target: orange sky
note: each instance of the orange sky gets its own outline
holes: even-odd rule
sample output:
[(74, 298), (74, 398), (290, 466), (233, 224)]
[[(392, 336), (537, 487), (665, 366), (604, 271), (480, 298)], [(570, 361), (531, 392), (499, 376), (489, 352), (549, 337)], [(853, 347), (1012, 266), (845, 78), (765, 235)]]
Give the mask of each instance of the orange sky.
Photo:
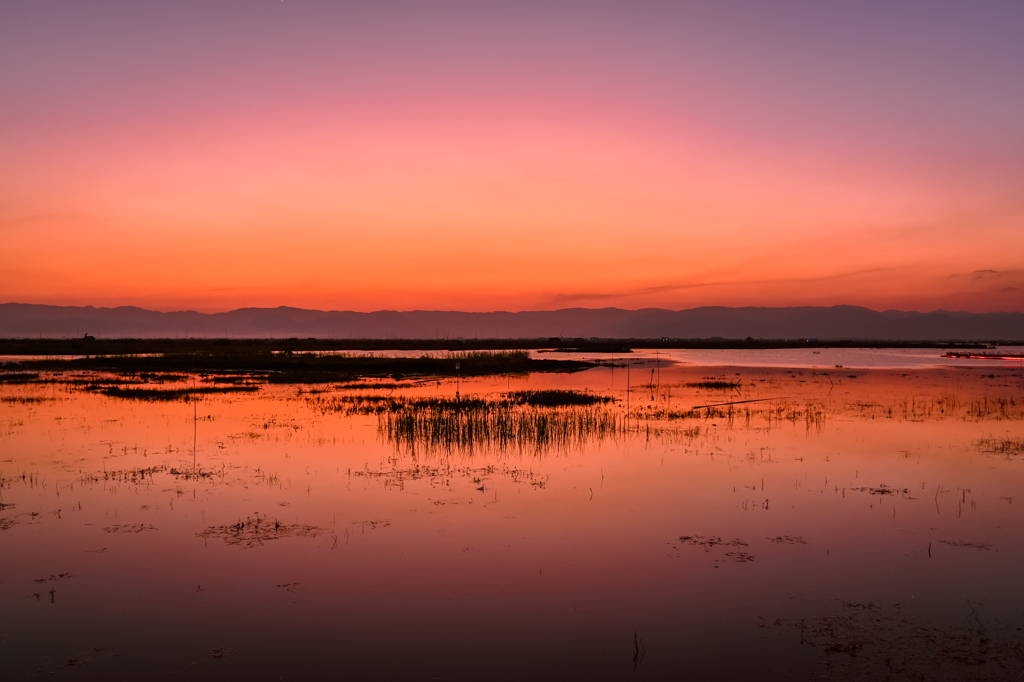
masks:
[(490, 11), (450, 2), (447, 12), (418, 16), (413, 5), (356, 13), (319, 3), (279, 6), (258, 2), (211, 9), (198, 2), (155, 11), (109, 2), (63, 14), (33, 8), (0, 9), (0, 85), (6, 93), (0, 142), (0, 300), (22, 302), (205, 310), (284, 305), (330, 309), (546, 309), (555, 307), (858, 304), (880, 309), (1024, 310), (1024, 48), (1003, 25), (1021, 6), (1003, 5), (985, 21), (966, 22), (948, 7), (926, 24), (868, 3), (855, 16), (804, 7), (767, 20), (750, 4), (742, 14), (682, 13), (653, 2), (626, 16), (613, 6), (542, 8)]

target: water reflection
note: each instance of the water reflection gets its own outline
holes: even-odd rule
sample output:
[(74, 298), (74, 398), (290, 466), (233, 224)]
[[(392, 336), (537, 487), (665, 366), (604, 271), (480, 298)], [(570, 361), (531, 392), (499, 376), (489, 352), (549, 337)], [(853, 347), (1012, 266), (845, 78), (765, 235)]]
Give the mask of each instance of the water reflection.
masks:
[[(573, 375), (482, 378), (455, 382), (373, 381), (370, 387), (261, 385), (250, 391), (178, 395), (164, 399), (107, 392), (111, 377), (67, 375), (58, 383), (17, 380), (0, 383), (0, 594), (7, 616), (1, 651), (7, 679), (28, 679), (38, 674), (101, 679), (193, 677), (270, 679), (347, 674), (355, 677), (472, 679), (674, 677), (683, 669), (698, 679), (885, 679), (1000, 679), (1021, 668), (1024, 597), (1015, 585), (1024, 553), (1020, 512), (1024, 489), (1024, 386), (1014, 372), (723, 370), (662, 365), (659, 375), (606, 367)], [(222, 385), (183, 374), (122, 385), (146, 392)]]

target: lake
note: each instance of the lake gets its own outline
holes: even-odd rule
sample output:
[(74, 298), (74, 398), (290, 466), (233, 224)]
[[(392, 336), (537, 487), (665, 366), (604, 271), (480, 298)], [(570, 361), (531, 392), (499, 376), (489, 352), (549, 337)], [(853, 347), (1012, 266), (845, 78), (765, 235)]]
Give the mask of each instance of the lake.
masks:
[[(901, 351), (908, 361), (879, 360), (880, 351), (803, 351), (744, 361), (653, 351), (582, 372), (453, 379), (368, 380), (354, 384), (262, 385), (240, 393), (212, 374), (131, 385), (136, 389), (225, 388), (183, 399), (156, 400), (93, 391), (109, 374), (43, 374), (40, 381), (0, 381), (0, 650), (4, 679), (286, 679), (336, 677), (425, 680), (526, 679), (865, 679), (1010, 680), (1024, 674), (1024, 525), (1024, 384), (1019, 363), (945, 360), (934, 350)], [(576, 404), (545, 403), (549, 391), (582, 392), (593, 399)]]

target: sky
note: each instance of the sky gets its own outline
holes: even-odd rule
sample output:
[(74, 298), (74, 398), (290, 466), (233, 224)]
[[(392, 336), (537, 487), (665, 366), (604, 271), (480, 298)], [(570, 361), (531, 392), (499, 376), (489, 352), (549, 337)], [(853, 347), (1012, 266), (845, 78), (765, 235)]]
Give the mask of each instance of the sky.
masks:
[(214, 311), (278, 305), (345, 310), (531, 310), (573, 307), (645, 307), (851, 305), (904, 310), (1024, 311), (1024, 4), (1018, 0), (687, 1), (345, 2), (282, 0), (139, 2), (38, 1), (0, 4), (0, 301)]

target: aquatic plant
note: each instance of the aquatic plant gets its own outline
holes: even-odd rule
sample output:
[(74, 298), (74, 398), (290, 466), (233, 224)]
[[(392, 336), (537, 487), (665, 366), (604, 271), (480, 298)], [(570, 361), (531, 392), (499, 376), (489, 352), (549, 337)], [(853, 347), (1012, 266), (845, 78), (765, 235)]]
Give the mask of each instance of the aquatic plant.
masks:
[(614, 402), (614, 398), (607, 396), (603, 396), (584, 391), (551, 389), (546, 390), (510, 392), (502, 395), (504, 399), (513, 404), (520, 405), (543, 406), (553, 407), (560, 406), (591, 405)]
[(204, 539), (219, 538), (229, 545), (241, 545), (245, 547), (259, 546), (269, 541), (289, 537), (305, 537), (314, 538), (322, 533), (323, 529), (315, 525), (301, 524), (282, 524), (278, 519), (261, 518), (257, 514), (255, 519), (248, 517), (233, 524), (217, 526), (211, 526), (196, 535)]
[(19, 384), (34, 383), (39, 380), (39, 372), (5, 372), (0, 374), (0, 384)]
[(711, 390), (729, 390), (739, 388), (741, 384), (739, 380), (735, 381), (714, 379), (695, 382), (690, 382), (685, 384), (687, 387)]
[(259, 386), (241, 385), (212, 387), (208, 386), (195, 388), (161, 389), (126, 388), (122, 386), (109, 386), (98, 385), (94, 386), (86, 386), (84, 389), (111, 397), (134, 400), (157, 401), (189, 401), (201, 395), (247, 392), (259, 391)]
[(1008, 456), (1015, 456), (1024, 455), (1024, 438), (984, 438), (976, 441), (976, 444), (983, 452)]
[(436, 376), (476, 376), (536, 372), (570, 372), (589, 368), (594, 364), (579, 360), (532, 359), (526, 351), (484, 351), (448, 354), (444, 356), (394, 357), (370, 355), (279, 352), (272, 347), (254, 343), (250, 344), (202, 345), (188, 353), (182, 347), (171, 346), (169, 352), (125, 355), (91, 355), (73, 358), (43, 358), (23, 361), (18, 367), (23, 370), (88, 370), (140, 376), (153, 373), (212, 372), (220, 374), (249, 375), (271, 383), (331, 383), (367, 377)]
[(504, 397), (497, 400), (472, 399), (468, 400), (426, 399), (377, 403), (385, 408), (378, 411), (378, 431), (388, 441), (406, 452), (448, 453), (457, 451), (469, 454), (480, 449), (521, 452), (580, 447), (591, 441), (615, 437), (625, 432), (626, 425), (622, 413), (587, 405), (576, 405), (553, 407), (520, 402)]

